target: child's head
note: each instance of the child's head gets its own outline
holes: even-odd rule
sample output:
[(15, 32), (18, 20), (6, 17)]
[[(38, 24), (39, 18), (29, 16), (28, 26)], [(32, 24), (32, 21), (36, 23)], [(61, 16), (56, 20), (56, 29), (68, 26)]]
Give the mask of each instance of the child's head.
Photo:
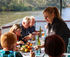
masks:
[(64, 41), (60, 36), (56, 35), (52, 35), (47, 37), (46, 36), (45, 43), (45, 53), (48, 54), (48, 55), (54, 57), (52, 56), (58, 57), (62, 55), (65, 51), (65, 45)]
[(28, 28), (30, 25), (30, 18), (31, 17), (27, 16), (23, 18), (22, 23), (22, 24), (24, 28)]
[(20, 36), (21, 32), (21, 28), (19, 24), (15, 24), (10, 28), (9, 32), (13, 32), (14, 33), (18, 36)]
[(36, 17), (32, 16), (30, 18), (30, 27), (32, 27), (35, 23), (35, 18)]
[(17, 38), (15, 34), (10, 32), (6, 32), (8, 33), (4, 33), (1, 37), (1, 44), (2, 48), (7, 48), (9, 50), (15, 50), (13, 49), (17, 46), (16, 45)]

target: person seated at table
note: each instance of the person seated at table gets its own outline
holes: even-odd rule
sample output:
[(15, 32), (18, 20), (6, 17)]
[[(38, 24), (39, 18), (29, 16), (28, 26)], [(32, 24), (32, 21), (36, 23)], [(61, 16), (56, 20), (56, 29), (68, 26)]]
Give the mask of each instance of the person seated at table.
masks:
[(0, 57), (9, 57), (7, 56), (12, 57), (22, 57), (22, 55), (18, 52), (15, 51), (16, 47), (17, 38), (15, 34), (11, 32), (6, 32), (8, 33), (4, 33), (1, 37), (1, 45), (3, 49), (1, 50), (0, 51)]
[(65, 47), (66, 49), (65, 44), (65, 43), (63, 39), (59, 36), (55, 34), (56, 35), (53, 35), (46, 37), (44, 46), (45, 48), (45, 53), (49, 55), (49, 57), (62, 57), (62, 56), (65, 51)]
[(30, 33), (35, 32), (35, 25), (34, 27), (35, 23), (35, 17), (34, 16), (30, 16)]
[(29, 25), (30, 27), (30, 18), (31, 17), (27, 16), (23, 18), (21, 26), (21, 31), (22, 29), (21, 33), (22, 37), (21, 37), (24, 41), (25, 43), (34, 36), (30, 33)]
[(43, 47), (45, 48), (45, 54), (46, 54), (50, 57), (62, 57), (62, 56), (65, 51), (65, 43), (63, 39), (58, 35), (55, 34), (47, 37), (46, 36), (45, 42), (46, 43), (42, 46), (37, 47), (38, 50), (40, 48)]
[(10, 28), (9, 32), (12, 32), (16, 34), (17, 38), (17, 44), (24, 44), (24, 43), (21, 38), (21, 28), (19, 24), (15, 24)]
[(30, 33), (31, 33), (35, 35), (39, 35), (40, 33), (39, 32), (35, 30), (35, 25), (34, 27), (35, 23), (35, 17), (34, 16), (30, 16), (30, 28), (29, 26), (30, 31), (29, 29)]

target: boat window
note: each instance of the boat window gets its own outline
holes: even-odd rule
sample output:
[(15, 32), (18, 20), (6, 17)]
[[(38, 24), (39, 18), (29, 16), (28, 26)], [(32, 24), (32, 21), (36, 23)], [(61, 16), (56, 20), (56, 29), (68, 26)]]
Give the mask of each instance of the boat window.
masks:
[(65, 20), (70, 20), (70, 0), (62, 0), (62, 18)]

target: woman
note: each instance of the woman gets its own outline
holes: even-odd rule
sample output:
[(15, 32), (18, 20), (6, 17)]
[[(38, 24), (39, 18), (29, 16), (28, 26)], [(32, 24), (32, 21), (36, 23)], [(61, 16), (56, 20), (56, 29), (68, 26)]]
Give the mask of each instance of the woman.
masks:
[(45, 9), (43, 13), (46, 21), (48, 23), (47, 28), (48, 26), (47, 30), (48, 28), (48, 35), (56, 34), (62, 37), (65, 42), (66, 46), (66, 50), (67, 48), (68, 43), (68, 39), (70, 36), (70, 31), (66, 24), (62, 19), (57, 8), (55, 7), (49, 7)]
[(21, 31), (22, 29), (21, 34), (22, 35), (21, 37), (23, 40), (25, 44), (29, 39), (32, 39), (33, 35), (30, 33), (31, 29), (29, 28), (30, 24), (30, 18), (31, 17), (27, 16), (23, 18), (22, 23), (20, 26), (21, 26)]
[[(6, 32), (8, 33), (4, 33), (1, 37), (1, 45), (3, 49), (4, 50), (0, 50), (0, 57), (23, 57), (21, 53), (16, 51), (15, 52), (16, 46), (17, 38), (15, 34), (11, 32)], [(33, 53), (32, 50), (30, 54), (31, 56), (29, 57), (35, 57), (34, 51)]]
[(64, 52), (65, 52), (66, 48), (65, 50), (65, 43), (63, 39), (61, 39), (63, 38), (58, 35), (54, 34), (54, 35), (47, 36), (45, 39), (45, 41), (44, 45), (42, 45), (35, 47), (37, 50), (40, 48), (44, 47), (45, 49), (45, 55), (43, 56), (47, 57), (47, 55), (50, 57), (62, 57)]
[(24, 43), (20, 37), (21, 37), (21, 28), (19, 24), (15, 24), (10, 28), (9, 32), (12, 32), (16, 34), (17, 38), (17, 44), (24, 44)]
[(35, 23), (35, 17), (31, 16), (30, 17), (30, 33), (35, 32), (35, 25), (34, 27)]

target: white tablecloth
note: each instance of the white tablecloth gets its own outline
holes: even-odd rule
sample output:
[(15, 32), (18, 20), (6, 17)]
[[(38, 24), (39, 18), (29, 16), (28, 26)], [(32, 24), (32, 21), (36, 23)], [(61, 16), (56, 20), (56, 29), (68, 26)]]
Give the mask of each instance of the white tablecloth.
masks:
[[(23, 56), (24, 57), (30, 57), (30, 52), (25, 53), (21, 52), (20, 52)], [(44, 48), (41, 49), (41, 54), (38, 56), (34, 56), (37, 57), (43, 57), (44, 53)]]

